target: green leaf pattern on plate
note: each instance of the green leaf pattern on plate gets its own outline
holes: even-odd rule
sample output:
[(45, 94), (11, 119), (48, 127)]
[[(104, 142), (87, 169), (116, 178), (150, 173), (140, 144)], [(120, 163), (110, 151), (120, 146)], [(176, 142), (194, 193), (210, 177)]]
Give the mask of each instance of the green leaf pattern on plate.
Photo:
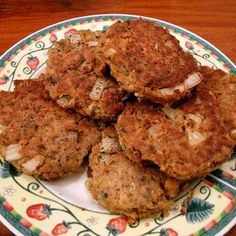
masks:
[(7, 178), (11, 176), (20, 176), (21, 174), (22, 173), (18, 172), (14, 166), (5, 161), (1, 161), (0, 159), (0, 177), (3, 178)]
[(206, 219), (213, 213), (214, 209), (214, 204), (209, 203), (209, 202), (199, 198), (194, 198), (190, 200), (187, 206), (187, 211), (186, 218), (189, 223), (199, 223)]

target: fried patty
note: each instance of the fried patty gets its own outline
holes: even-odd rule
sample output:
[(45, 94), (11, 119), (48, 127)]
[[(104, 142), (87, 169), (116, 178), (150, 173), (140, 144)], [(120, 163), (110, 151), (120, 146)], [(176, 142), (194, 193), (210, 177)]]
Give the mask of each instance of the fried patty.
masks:
[[(18, 170), (30, 175), (46, 180), (51, 180), (59, 177), (63, 177), (75, 172), (79, 171), (84, 158), (90, 152), (91, 148), (99, 139), (100, 134), (96, 125), (92, 122), (73, 113), (64, 110), (51, 100), (46, 92), (42, 81), (38, 80), (26, 80), (22, 81), (15, 81), (16, 88), (13, 93), (0, 92), (0, 100), (1, 108), (0, 119), (1, 127), (0, 138), (1, 154), (8, 161), (14, 165)], [(10, 102), (6, 102), (4, 98), (7, 95)]]
[(53, 82), (49, 79), (46, 80), (46, 85), (48, 89), (52, 98), (55, 99), (58, 104), (59, 105), (64, 108), (72, 108), (81, 114), (88, 116), (94, 119), (101, 119), (106, 121), (115, 119), (119, 113), (121, 113), (124, 107), (123, 102), (124, 97), (125, 99), (125, 94), (123, 90), (119, 88), (116, 82), (101, 75), (97, 76), (95, 73), (83, 74), (75, 70), (69, 70), (57, 81), (56, 85), (53, 85)]
[(219, 112), (218, 106), (214, 96), (207, 90), (203, 84), (200, 84), (194, 91), (193, 95), (190, 99), (175, 107), (158, 107), (152, 104), (135, 102), (127, 105), (123, 112), (118, 118), (117, 127), (120, 142), (127, 156), (133, 161), (140, 164), (146, 160), (152, 161), (160, 167), (160, 170), (168, 175), (182, 180), (186, 180), (198, 177), (202, 177), (206, 175), (220, 164), (230, 158), (232, 151), (232, 144)]
[(183, 182), (173, 178), (167, 177), (160, 172), (156, 167), (142, 167), (129, 160), (125, 155), (120, 146), (116, 132), (114, 127), (108, 127), (103, 133), (101, 143), (96, 145), (92, 150), (92, 152), (89, 157), (90, 176), (86, 182), (86, 186), (92, 195), (98, 202), (102, 206), (112, 212), (123, 214), (133, 220), (154, 215), (154, 214), (168, 211), (173, 202), (173, 198), (182, 190)]
[(204, 77), (204, 83), (207, 87), (216, 97), (216, 99), (219, 105), (220, 111), (220, 113), (224, 120), (226, 126), (229, 131), (230, 135), (230, 136), (234, 141), (235, 146), (236, 144), (236, 76), (232, 74), (226, 73), (220, 69), (216, 70), (211, 69), (213, 68), (205, 67), (201, 67), (202, 72)]
[(95, 50), (95, 54), (98, 60), (102, 69), (105, 65), (109, 66), (112, 76), (119, 82), (120, 86), (129, 92), (134, 92), (137, 97), (146, 98), (158, 103), (165, 104), (170, 104), (184, 96), (196, 85), (202, 80), (202, 75), (198, 73), (199, 69), (196, 61), (190, 53), (184, 51), (179, 45), (179, 41), (164, 28), (153, 22), (137, 19), (139, 20), (131, 20), (123, 22), (117, 22), (111, 26), (101, 37)]
[(70, 35), (70, 37), (61, 40), (55, 43), (55, 44), (48, 52), (48, 58), (46, 62), (46, 73), (48, 77), (52, 77), (55, 81), (63, 75), (68, 70), (72, 70), (72, 69), (80, 71), (80, 73), (87, 73), (92, 71), (94, 67), (94, 60), (93, 51), (97, 44), (100, 36), (100, 32), (93, 32), (89, 30), (81, 30), (74, 34)]
[(49, 50), (47, 64), (45, 85), (51, 96), (58, 104), (64, 108), (73, 108), (82, 115), (86, 115), (94, 119), (111, 120), (116, 118), (119, 113), (123, 110), (123, 101), (125, 94), (123, 90), (118, 85), (116, 81), (111, 78), (108, 78), (102, 75), (97, 76), (94, 72), (95, 60), (94, 51), (100, 34), (88, 30), (86, 31), (78, 31), (78, 33), (72, 36), (75, 38), (64, 39), (58, 42), (53, 48)]

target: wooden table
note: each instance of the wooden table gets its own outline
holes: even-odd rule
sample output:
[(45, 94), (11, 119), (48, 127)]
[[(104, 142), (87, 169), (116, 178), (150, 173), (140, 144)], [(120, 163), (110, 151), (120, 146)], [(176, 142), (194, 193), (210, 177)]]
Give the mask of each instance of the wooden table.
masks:
[[(167, 1), (143, 0), (110, 0), (106, 1), (90, 0), (37, 0), (31, 1), (25, 0), (0, 0), (0, 55), (11, 46), (18, 41), (29, 34), (51, 24), (70, 18), (94, 14), (111, 13), (123, 13), (143, 15), (160, 19), (179, 25), (201, 36), (213, 44), (231, 59), (236, 64), (236, 4), (235, 0), (221, 1), (223, 0), (193, 1), (186, 0), (180, 1), (171, 0)], [(0, 234), (5, 236), (12, 235), (5, 227), (0, 224)], [(236, 236), (236, 226), (226, 235), (229, 236)]]

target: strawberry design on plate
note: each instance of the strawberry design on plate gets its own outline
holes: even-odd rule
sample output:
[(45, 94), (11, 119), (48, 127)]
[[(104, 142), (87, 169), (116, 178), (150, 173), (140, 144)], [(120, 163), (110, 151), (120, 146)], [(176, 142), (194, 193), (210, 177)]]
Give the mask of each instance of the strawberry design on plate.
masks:
[(64, 37), (68, 39), (69, 38), (74, 34), (75, 34), (79, 31), (73, 28), (69, 30), (64, 33)]
[(51, 214), (50, 206), (46, 204), (40, 203), (41, 204), (30, 205), (32, 206), (28, 207), (26, 212), (29, 217), (32, 218), (36, 219), (41, 221), (42, 220), (46, 219), (47, 217), (48, 219)]
[(8, 77), (4, 75), (3, 77), (0, 77), (0, 85), (2, 85), (6, 84), (9, 79)]
[(174, 230), (171, 228), (164, 228), (166, 229), (161, 229), (160, 234), (162, 236), (178, 236), (178, 233)]
[(52, 231), (52, 235), (59, 235), (67, 233), (69, 228), (70, 228), (68, 222), (67, 224), (64, 220), (63, 222), (56, 225)]
[(50, 39), (51, 42), (53, 42), (57, 41), (57, 37), (56, 34), (51, 34), (49, 39)]
[(27, 64), (31, 70), (36, 70), (39, 64), (39, 59), (38, 58), (33, 56), (29, 56), (26, 63), (27, 63)]
[(189, 49), (190, 50), (194, 49), (193, 44), (191, 42), (187, 41), (185, 43), (185, 47)]
[(115, 236), (119, 234), (123, 234), (121, 233), (125, 232), (127, 224), (128, 224), (128, 219), (125, 217), (117, 217), (119, 218), (114, 218), (109, 221), (107, 225), (106, 229), (108, 229), (110, 233), (108, 234), (111, 234)]

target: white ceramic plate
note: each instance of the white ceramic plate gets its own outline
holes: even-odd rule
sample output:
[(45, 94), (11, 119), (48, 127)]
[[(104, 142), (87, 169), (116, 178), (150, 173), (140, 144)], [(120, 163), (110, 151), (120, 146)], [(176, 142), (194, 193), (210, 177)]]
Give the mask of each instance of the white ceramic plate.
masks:
[[(136, 222), (132, 225), (128, 225), (125, 218), (108, 212), (96, 204), (84, 186), (86, 174), (76, 175), (52, 182), (44, 182), (17, 172), (12, 166), (5, 162), (0, 161), (0, 220), (17, 235), (38, 235), (43, 236), (55, 233), (66, 235), (95, 236), (116, 235), (120, 234), (130, 236), (135, 235), (166, 235), (170, 236), (185, 235), (221, 235), (229, 230), (236, 222), (236, 209), (235, 205), (236, 187), (236, 157), (232, 156), (232, 159), (201, 181), (194, 183), (194, 194), (192, 199), (188, 204), (186, 215), (181, 215), (181, 203), (185, 200), (187, 192), (182, 194), (176, 202), (168, 217), (158, 216)], [(103, 15), (89, 16), (72, 19), (47, 27), (25, 38), (8, 50), (0, 59), (0, 90), (12, 90), (14, 79), (30, 79), (38, 76), (44, 70), (48, 49), (52, 47), (56, 41), (64, 37), (64, 34), (72, 29), (79, 29), (104, 30), (118, 20), (132, 19), (140, 16), (114, 14), (112, 15)], [(236, 67), (225, 55), (208, 42), (196, 35), (175, 25), (155, 19), (143, 17), (145, 19), (153, 21), (167, 28), (177, 38), (184, 49), (192, 53), (199, 63), (221, 69), (236, 74)], [(27, 214), (28, 207), (35, 210), (34, 216)]]

